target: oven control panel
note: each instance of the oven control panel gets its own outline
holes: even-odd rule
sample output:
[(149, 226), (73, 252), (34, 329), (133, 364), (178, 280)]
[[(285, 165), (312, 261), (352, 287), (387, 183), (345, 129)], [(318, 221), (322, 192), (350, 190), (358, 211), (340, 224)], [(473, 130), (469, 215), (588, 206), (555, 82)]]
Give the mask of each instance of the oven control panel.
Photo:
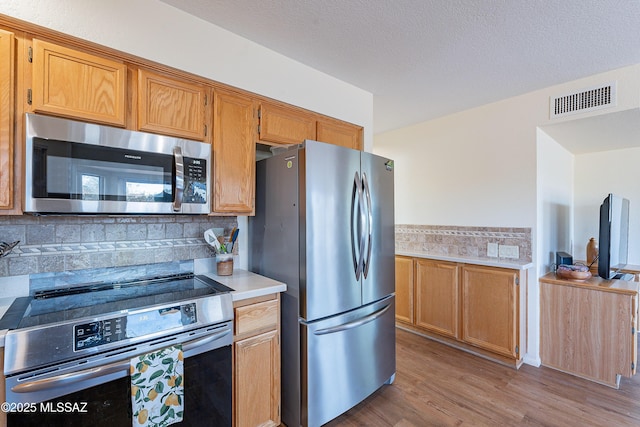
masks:
[(78, 325), (74, 325), (74, 352), (127, 339), (142, 337), (169, 330), (178, 327), (197, 323), (196, 303), (188, 303), (182, 305), (142, 311), (122, 316), (104, 319)]

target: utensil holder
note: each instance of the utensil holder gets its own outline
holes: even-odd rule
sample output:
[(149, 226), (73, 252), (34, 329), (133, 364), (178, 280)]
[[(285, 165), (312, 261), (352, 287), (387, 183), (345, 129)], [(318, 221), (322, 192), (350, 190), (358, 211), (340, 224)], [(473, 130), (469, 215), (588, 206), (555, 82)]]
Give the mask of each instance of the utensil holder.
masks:
[(227, 276), (233, 274), (233, 254), (229, 253), (223, 253), (221, 254), (216, 254), (216, 262), (217, 274), (220, 276)]

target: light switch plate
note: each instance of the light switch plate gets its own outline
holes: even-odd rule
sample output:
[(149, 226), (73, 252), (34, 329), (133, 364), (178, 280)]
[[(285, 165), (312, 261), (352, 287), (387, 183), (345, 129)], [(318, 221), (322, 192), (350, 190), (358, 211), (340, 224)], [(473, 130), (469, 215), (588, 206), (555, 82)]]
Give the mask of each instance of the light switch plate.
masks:
[(498, 250), (498, 256), (501, 258), (509, 258), (518, 259), (519, 257), (519, 248), (518, 246), (506, 245), (499, 245)]
[(500, 246), (496, 243), (488, 243), (487, 246), (487, 256), (490, 257), (498, 257), (498, 246)]

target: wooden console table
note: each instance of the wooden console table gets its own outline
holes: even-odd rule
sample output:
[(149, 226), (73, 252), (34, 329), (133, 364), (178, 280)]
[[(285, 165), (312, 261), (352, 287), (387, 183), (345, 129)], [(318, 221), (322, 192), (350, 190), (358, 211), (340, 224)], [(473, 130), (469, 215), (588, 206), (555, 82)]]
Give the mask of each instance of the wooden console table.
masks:
[[(605, 280), (595, 276), (585, 281), (565, 280), (553, 273), (548, 273), (540, 279), (541, 337), (541, 355), (542, 365), (600, 383), (615, 388), (619, 388), (620, 376), (630, 377), (636, 373), (637, 357), (638, 306), (638, 294), (640, 290), (640, 282), (633, 281)], [(629, 271), (637, 275), (638, 271)]]

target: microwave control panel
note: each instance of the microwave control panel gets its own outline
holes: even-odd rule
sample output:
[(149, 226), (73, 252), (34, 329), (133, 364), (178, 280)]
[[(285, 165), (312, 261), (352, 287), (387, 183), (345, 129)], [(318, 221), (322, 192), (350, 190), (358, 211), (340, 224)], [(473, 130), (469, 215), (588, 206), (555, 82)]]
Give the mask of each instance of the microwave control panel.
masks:
[(207, 190), (207, 161), (203, 159), (185, 157), (183, 158), (184, 166), (184, 186), (183, 203), (200, 204), (206, 204), (208, 191)]

